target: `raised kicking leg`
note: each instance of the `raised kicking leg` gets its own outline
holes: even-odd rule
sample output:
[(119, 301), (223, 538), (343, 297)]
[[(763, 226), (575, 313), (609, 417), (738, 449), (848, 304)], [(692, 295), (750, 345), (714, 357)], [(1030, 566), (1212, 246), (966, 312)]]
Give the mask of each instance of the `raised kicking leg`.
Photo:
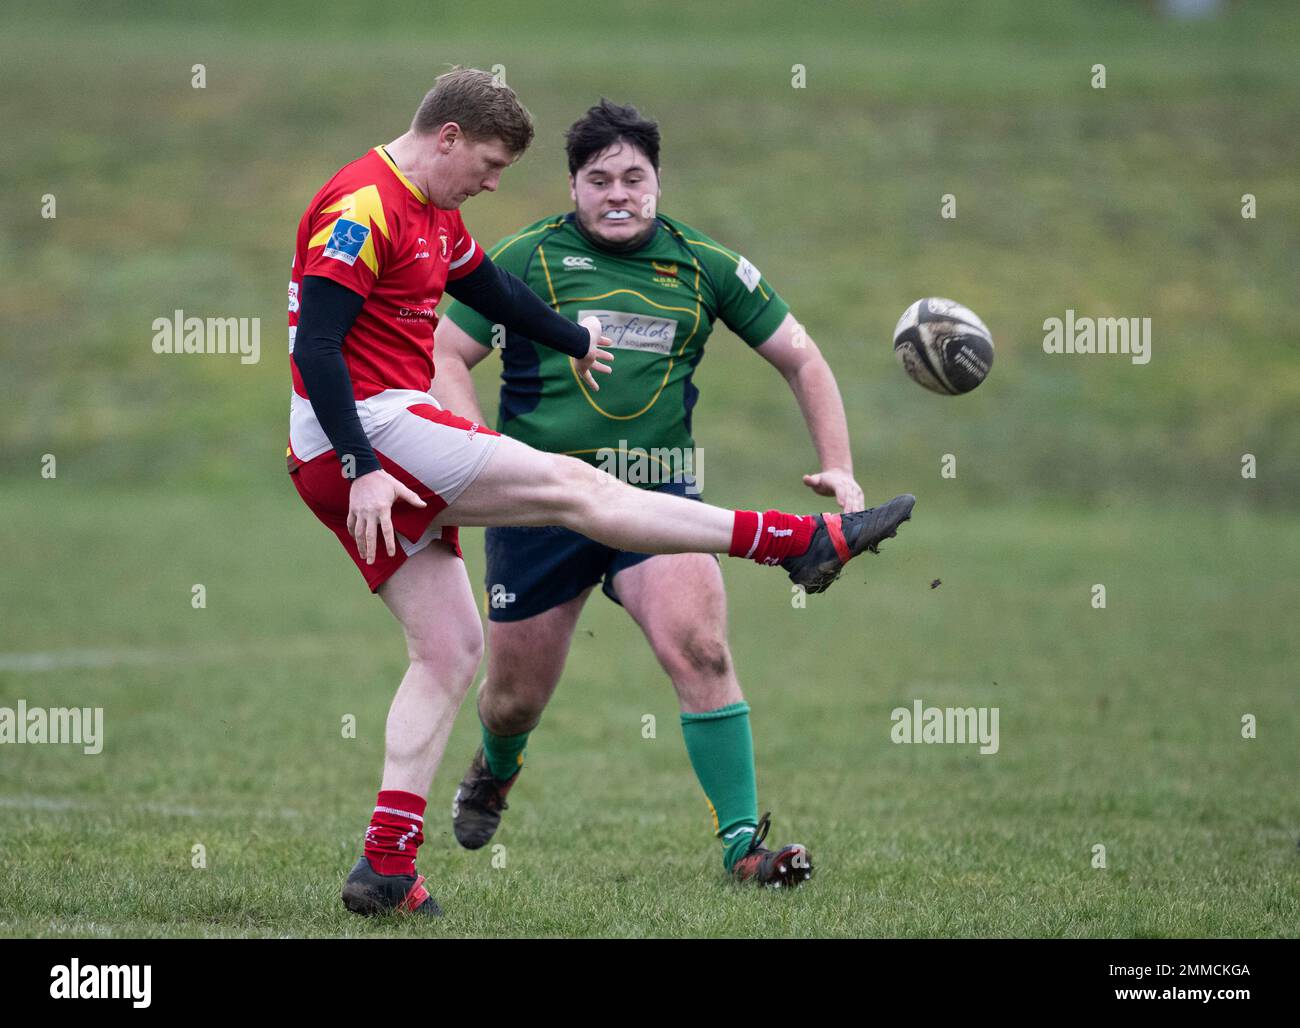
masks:
[(792, 580), (814, 594), (828, 588), (848, 561), (864, 551), (875, 552), (880, 542), (895, 535), (900, 524), (909, 519), (915, 498), (906, 493), (879, 507), (855, 513), (804, 516), (775, 511), (734, 511), (659, 492), (638, 489), (575, 458), (541, 452), (503, 436), (474, 481), (437, 517), (436, 524), (506, 526), (562, 525), (616, 549), (647, 553), (724, 553), (787, 569)]

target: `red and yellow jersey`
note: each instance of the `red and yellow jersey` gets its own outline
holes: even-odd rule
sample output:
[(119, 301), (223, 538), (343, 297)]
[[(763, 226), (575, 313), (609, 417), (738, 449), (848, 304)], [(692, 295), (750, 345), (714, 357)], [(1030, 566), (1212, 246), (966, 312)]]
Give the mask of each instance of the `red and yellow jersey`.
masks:
[[(358, 402), (388, 390), (428, 391), (434, 374), (433, 346), (437, 307), (447, 281), (471, 273), (484, 258), (457, 211), (437, 208), (400, 172), (383, 147), (377, 147), (337, 172), (314, 197), (299, 223), (289, 291), (290, 353), (293, 349), (302, 279), (309, 274), (329, 278), (366, 298), (363, 307), (344, 341), (343, 353)], [(295, 395), (308, 396), (296, 367), (290, 360)]]

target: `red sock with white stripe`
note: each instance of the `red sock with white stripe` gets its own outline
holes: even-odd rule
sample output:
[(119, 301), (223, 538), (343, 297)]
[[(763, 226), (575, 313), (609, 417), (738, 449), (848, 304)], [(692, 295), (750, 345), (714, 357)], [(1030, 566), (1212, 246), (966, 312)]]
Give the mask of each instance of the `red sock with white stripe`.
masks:
[(415, 873), (416, 854), (423, 841), (422, 829), (426, 800), (418, 795), (398, 790), (381, 790), (365, 837), (364, 852), (375, 872), (387, 875), (411, 875)]
[(774, 565), (789, 557), (803, 554), (810, 544), (816, 527), (814, 517), (788, 514), (773, 509), (763, 512), (736, 510), (731, 547), (728, 555), (751, 559), (760, 564)]

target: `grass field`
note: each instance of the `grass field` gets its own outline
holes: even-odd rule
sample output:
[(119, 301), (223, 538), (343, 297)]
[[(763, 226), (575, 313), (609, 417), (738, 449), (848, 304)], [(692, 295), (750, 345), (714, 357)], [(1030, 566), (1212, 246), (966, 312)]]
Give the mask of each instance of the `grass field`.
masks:
[[(0, 706), (103, 706), (107, 742), (98, 756), (67, 746), (0, 745), (0, 936), (469, 935), (1295, 936), (1300, 933), (1300, 729), (1294, 624), (1300, 611), (1300, 373), (1295, 326), (1275, 311), (1295, 296), (1300, 20), (1286, 3), (1239, 4), (1222, 20), (1174, 26), (1136, 4), (882, 4), (855, 16), (771, 2), (722, 13), (696, 4), (668, 17), (653, 5), (613, 4), (548, 31), (532, 4), (496, 4), (490, 26), (453, 13), (438, 32), (408, 29), (415, 3), (365, 17), (331, 5), (191, 4), (182, 16), (131, 3), (7, 9), (0, 48), (5, 226), (0, 235), (0, 433)], [(683, 747), (672, 691), (631, 622), (601, 597), (592, 601), (504, 822), (505, 867), (455, 846), (446, 811), (478, 734), (464, 710), (433, 788), (421, 867), (448, 916), (436, 925), (359, 921), (337, 902), (378, 780), (384, 712), (405, 664), (399, 630), (299, 502), (283, 472), (287, 377), (281, 333), (292, 228), (326, 176), (367, 146), (396, 136), (430, 77), (450, 62), (501, 64), (539, 123), (539, 141), (495, 195), (466, 205), (466, 220), (483, 241), (567, 204), (559, 133), (601, 93), (639, 103), (665, 127), (664, 209), (746, 253), (793, 304), (840, 376), (867, 495), (918, 494), (915, 522), (806, 609), (793, 609), (784, 575), (728, 562), (732, 647), (753, 714), (762, 809), (775, 811), (773, 837), (809, 843), (820, 873), (789, 896), (729, 887)], [(813, 466), (796, 408), (779, 378), (721, 329), (697, 377), (709, 499), (815, 510), (798, 477)], [(989, 383), (956, 402), (923, 394), (895, 366), (887, 336), (908, 301), (932, 293), (962, 299), (992, 326), (999, 351)], [(178, 307), (195, 314), (262, 318), (261, 362), (155, 356), (150, 323)], [(1066, 311), (1153, 318), (1153, 361), (1044, 355), (1041, 323)], [(929, 706), (998, 706), (1001, 749), (891, 744), (891, 710), (920, 698)], [(463, 534), (471, 578), (481, 581), (481, 532)], [(941, 194), (957, 195), (958, 218), (938, 218)], [(1258, 196), (1259, 218), (1240, 218), (1242, 193)], [(1107, 89), (1089, 89), (1090, 67), (1107, 64)], [(792, 64), (807, 65), (807, 90), (790, 88)], [(1257, 455), (1258, 478), (1241, 478), (1242, 454)], [(958, 478), (940, 478), (940, 455), (952, 452)], [(190, 88), (194, 63), (206, 63), (207, 89)], [(58, 218), (40, 218), (43, 194), (57, 196)], [(42, 455), (57, 456), (57, 478), (41, 479)], [(609, 46), (610, 19), (635, 47)]]
[[(59, 540), (75, 554), (57, 583), (40, 574), (49, 555), (20, 550), (9, 564), (25, 595), (4, 597), (26, 650), (60, 652), (77, 622), (77, 648), (120, 653), (120, 661), (5, 675), (33, 707), (61, 705), (74, 693), (105, 707), (105, 753), (84, 757), (76, 747), (27, 746), (4, 763), (3, 931), (26, 934), (518, 934), (1293, 935), (1297, 923), (1295, 741), (1300, 724), (1291, 683), (1290, 644), (1275, 632), (1274, 612), (1296, 607), (1295, 580), (1267, 582), (1270, 567), (1300, 560), (1300, 540), (1273, 516), (1200, 517), (1144, 512), (1081, 515), (1056, 508), (971, 510), (935, 495), (908, 538), (801, 610), (792, 610), (783, 576), (729, 564), (738, 669), (753, 705), (762, 802), (778, 812), (777, 832), (807, 841), (825, 873), (790, 897), (734, 889), (723, 882), (701, 795), (687, 766), (670, 690), (629, 621), (603, 600), (592, 602), (560, 693), (536, 735), (500, 835), (507, 866), (492, 867), (492, 851), (461, 852), (449, 835), (449, 799), (477, 740), (472, 716), (462, 717), (433, 790), (422, 864), (450, 916), (435, 928), (360, 923), (337, 904), (339, 877), (352, 860), (381, 750), (383, 718), (402, 665), (400, 636), (379, 604), (358, 590), (323, 531), (282, 546), (300, 520), (287, 492), (243, 501), (237, 516), (213, 518), (221, 499), (139, 492), (41, 497), (48, 484), (7, 498), (0, 517), (20, 532)], [(980, 757), (973, 747), (892, 745), (888, 712), (919, 697), (928, 704), (1000, 707), (1000, 752)], [(120, 578), (124, 547), (164, 554), (147, 578)], [(1089, 607), (1092, 579), (1110, 583), (1107, 610)], [(190, 608), (192, 578), (207, 586), (207, 608)], [(1256, 714), (1260, 737), (1243, 741), (1238, 721)], [(1090, 868), (1094, 844), (1107, 846), (1107, 869)], [(191, 868), (193, 844), (206, 846), (208, 868)], [(357, 738), (342, 739), (343, 715), (357, 717)], [(641, 738), (645, 713), (657, 717), (656, 739)], [(300, 597), (338, 596), (328, 607)], [(88, 524), (83, 499), (101, 512)]]

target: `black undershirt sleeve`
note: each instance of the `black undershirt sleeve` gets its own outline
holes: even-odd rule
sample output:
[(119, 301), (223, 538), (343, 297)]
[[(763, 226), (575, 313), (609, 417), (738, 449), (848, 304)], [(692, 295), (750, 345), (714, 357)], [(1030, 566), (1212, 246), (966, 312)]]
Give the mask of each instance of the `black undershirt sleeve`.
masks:
[[(295, 336), (293, 357), (320, 425), (340, 459), (349, 454), (355, 457), (355, 478), (382, 468), (363, 430), (356, 409), (351, 380), (342, 352), (343, 341), (365, 302), (362, 296), (331, 279), (305, 275), (301, 288), (299, 325)], [(446, 292), (484, 316), (504, 325), (507, 329), (573, 357), (584, 357), (589, 347), (588, 331), (550, 308), (517, 277), (499, 268), (486, 255), (472, 273), (446, 284)]]
[(583, 358), (587, 353), (591, 341), (587, 330), (556, 312), (537, 296), (521, 279), (497, 266), (484, 254), (482, 261), (472, 272), (459, 279), (446, 282), (445, 292), (490, 320), (504, 325), (507, 329), (572, 357)]
[(350, 377), (342, 351), (343, 341), (364, 304), (364, 297), (331, 279), (308, 275), (302, 281), (299, 321), (294, 341), (293, 357), (320, 425), (341, 460), (349, 454), (355, 458), (354, 478), (382, 469), (381, 464), (369, 442), (358, 416)]

